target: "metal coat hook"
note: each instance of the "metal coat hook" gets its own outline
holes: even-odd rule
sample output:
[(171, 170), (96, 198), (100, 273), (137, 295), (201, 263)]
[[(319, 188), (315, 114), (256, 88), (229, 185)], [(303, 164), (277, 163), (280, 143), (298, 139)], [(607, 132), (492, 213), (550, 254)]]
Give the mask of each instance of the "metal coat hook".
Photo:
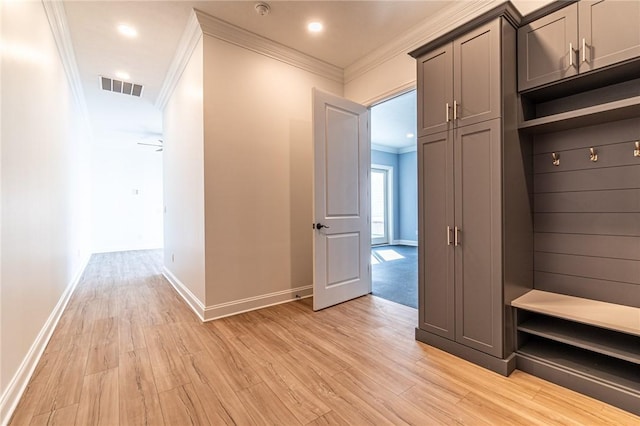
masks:
[(554, 152), (552, 154), (552, 162), (554, 166), (559, 166), (560, 163), (560, 159), (559, 154), (558, 154)]
[(640, 157), (640, 141), (635, 141), (634, 157)]
[(592, 147), (589, 149), (590, 155), (590, 160), (593, 162), (597, 162), (598, 160), (598, 155), (596, 150)]

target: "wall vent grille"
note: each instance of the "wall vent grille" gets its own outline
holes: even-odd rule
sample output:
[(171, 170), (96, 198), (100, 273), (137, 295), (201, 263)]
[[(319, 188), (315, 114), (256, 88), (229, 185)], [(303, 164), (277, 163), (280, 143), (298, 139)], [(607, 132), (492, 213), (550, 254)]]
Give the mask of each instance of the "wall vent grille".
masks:
[(102, 90), (134, 96), (141, 97), (143, 90), (143, 86), (141, 85), (100, 76), (100, 85)]

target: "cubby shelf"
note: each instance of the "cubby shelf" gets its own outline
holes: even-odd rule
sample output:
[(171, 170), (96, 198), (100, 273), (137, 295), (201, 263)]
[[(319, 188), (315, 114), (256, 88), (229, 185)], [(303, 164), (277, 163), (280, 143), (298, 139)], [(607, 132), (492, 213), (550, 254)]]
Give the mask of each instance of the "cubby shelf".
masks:
[(517, 330), (558, 342), (627, 361), (636, 364), (640, 364), (640, 337), (586, 325), (545, 316), (536, 316), (527, 320), (518, 326)]
[(517, 339), (516, 365), (519, 369), (610, 403), (640, 415), (640, 308), (609, 303), (538, 290), (532, 290), (511, 302), (516, 309)]
[(640, 377), (639, 370), (636, 365), (621, 361), (615, 363), (609, 362), (608, 358), (600, 354), (585, 350), (573, 348), (556, 342), (539, 339), (532, 339), (519, 350), (518, 354), (533, 361), (555, 367), (578, 375), (625, 391), (637, 398), (640, 394)]
[(544, 314), (589, 325), (640, 336), (640, 308), (609, 303), (537, 290), (532, 290), (512, 302), (512, 306), (525, 310)]
[(522, 121), (518, 128), (522, 131), (533, 133), (542, 133), (560, 131), (588, 125), (592, 125), (636, 117), (640, 116), (640, 96), (637, 96), (578, 109), (533, 119)]

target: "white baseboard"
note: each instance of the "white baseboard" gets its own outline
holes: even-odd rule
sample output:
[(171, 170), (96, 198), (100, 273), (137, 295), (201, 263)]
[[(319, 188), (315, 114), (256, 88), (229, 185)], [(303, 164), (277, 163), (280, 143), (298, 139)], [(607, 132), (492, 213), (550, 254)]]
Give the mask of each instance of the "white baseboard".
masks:
[(263, 308), (296, 300), (312, 297), (313, 293), (313, 285), (299, 287), (248, 298), (232, 301), (210, 306), (206, 306), (176, 277), (165, 267), (163, 267), (163, 274), (169, 282), (190, 307), (200, 320), (205, 322)]
[(8, 424), (14, 411), (18, 404), (53, 333), (63, 313), (89, 262), (91, 256), (87, 255), (77, 273), (65, 290), (27, 353), (16, 373), (10, 382), (5, 391), (0, 397), (0, 425), (4, 425)]
[(267, 294), (214, 305), (206, 307), (204, 315), (205, 321), (209, 321), (267, 307), (305, 298), (311, 297), (313, 293), (313, 286), (309, 285)]
[(190, 307), (200, 320), (204, 322), (204, 317), (205, 307), (203, 303), (192, 293), (190, 289), (186, 286), (170, 271), (164, 266), (162, 271), (163, 275), (169, 282)]
[(393, 245), (399, 245), (414, 246), (418, 246), (418, 242), (417, 241), (409, 240), (394, 240), (393, 243)]

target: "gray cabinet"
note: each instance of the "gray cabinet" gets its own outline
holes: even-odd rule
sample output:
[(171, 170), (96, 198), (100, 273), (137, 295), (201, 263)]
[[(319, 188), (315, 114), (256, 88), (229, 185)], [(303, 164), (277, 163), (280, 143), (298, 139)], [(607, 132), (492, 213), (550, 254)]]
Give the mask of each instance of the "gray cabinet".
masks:
[(459, 37), (453, 41), (429, 52), (418, 59), (418, 129), (419, 137), (499, 117), (501, 113), (500, 104), (500, 20), (494, 20)]
[[(526, 173), (526, 161), (516, 128), (516, 31), (512, 24), (517, 17), (509, 2), (459, 30), (410, 53), (417, 59), (419, 132), (418, 149), (419, 275), (419, 323), (416, 329), (416, 339), (505, 375), (515, 369), (513, 333), (507, 332), (507, 324), (511, 324), (508, 303), (532, 287), (531, 258), (532, 232), (530, 228), (529, 201)], [(508, 220), (506, 212), (524, 212), (524, 219)]]
[(518, 29), (518, 86), (521, 91), (578, 74), (576, 51), (578, 46), (577, 31), (577, 17), (578, 11), (577, 4), (573, 4), (543, 17)]
[(640, 50), (640, 1), (600, 0), (584, 0), (570, 5), (521, 27), (518, 31), (518, 88), (522, 91), (582, 73), (597, 69), (638, 57)]
[(455, 253), (455, 337), (457, 342), (497, 357), (502, 357), (503, 302), (502, 287), (502, 190), (501, 119), (496, 119), (459, 128), (455, 131), (454, 146), (454, 181), (455, 207), (453, 244), (451, 248)]
[(621, 1), (611, 0), (589, 0), (578, 3), (580, 54), (580, 73), (599, 68), (640, 56), (640, 1), (634, 0)]
[(420, 265), (420, 328), (434, 334), (500, 358), (503, 352), (502, 337), (503, 320), (502, 311), (502, 266), (501, 119), (492, 120), (426, 136), (419, 139), (419, 175), (420, 183), (419, 200), (420, 222), (423, 226), (420, 244), (423, 249)]
[(446, 131), (419, 138), (418, 145), (418, 175), (419, 183), (418, 200), (421, 229), (419, 236), (419, 246), (421, 250), (419, 265), (420, 286), (419, 291), (419, 328), (434, 334), (455, 341), (455, 298), (453, 233), (455, 220), (454, 213), (454, 153), (453, 132)]

